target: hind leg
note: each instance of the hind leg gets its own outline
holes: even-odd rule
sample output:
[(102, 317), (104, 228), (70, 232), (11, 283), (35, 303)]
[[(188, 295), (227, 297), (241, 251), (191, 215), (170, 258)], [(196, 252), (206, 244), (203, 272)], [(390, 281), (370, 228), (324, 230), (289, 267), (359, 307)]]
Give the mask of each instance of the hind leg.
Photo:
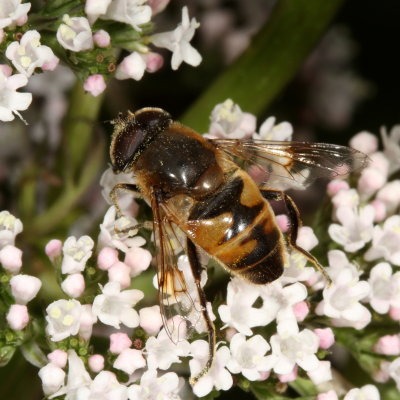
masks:
[(299, 228), (301, 227), (302, 223), (298, 209), (292, 198), (282, 191), (265, 188), (261, 188), (260, 190), (263, 196), (267, 200), (284, 201), (288, 214), (290, 224), (288, 232), (288, 239), (290, 247), (296, 250), (306, 257), (324, 277), (327, 281), (329, 285), (332, 283), (331, 279), (323, 267), (314, 256), (296, 244)]

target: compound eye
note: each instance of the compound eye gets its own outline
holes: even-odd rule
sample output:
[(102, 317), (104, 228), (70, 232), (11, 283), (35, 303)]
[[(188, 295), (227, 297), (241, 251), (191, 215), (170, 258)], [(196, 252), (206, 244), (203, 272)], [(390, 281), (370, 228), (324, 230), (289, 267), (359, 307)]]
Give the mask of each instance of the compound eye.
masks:
[(155, 108), (143, 108), (133, 114), (129, 112), (125, 117), (121, 116), (116, 122), (116, 126), (110, 150), (110, 154), (114, 172), (117, 173), (125, 171), (133, 163), (135, 159), (159, 133), (165, 130), (171, 121), (171, 117), (168, 113), (161, 109)]
[(143, 141), (145, 137), (146, 132), (135, 124), (134, 123), (130, 123), (115, 137), (114, 142), (111, 148), (111, 158), (114, 172), (122, 172), (129, 165), (133, 158), (140, 145)]

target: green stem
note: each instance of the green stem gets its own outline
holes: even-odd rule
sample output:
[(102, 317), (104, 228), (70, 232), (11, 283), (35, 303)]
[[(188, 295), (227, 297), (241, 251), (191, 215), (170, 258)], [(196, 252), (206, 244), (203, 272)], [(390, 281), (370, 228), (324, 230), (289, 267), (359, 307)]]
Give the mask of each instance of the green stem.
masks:
[(61, 169), (64, 174), (65, 181), (63, 186), (63, 190), (53, 204), (42, 214), (37, 216), (27, 228), (25, 233), (31, 235), (43, 234), (51, 231), (60, 223), (88, 188), (96, 177), (103, 162), (104, 154), (104, 145), (103, 141), (98, 141), (94, 145), (93, 133), (98, 113), (102, 102), (103, 96), (94, 97), (84, 92), (81, 82), (77, 82), (71, 92), (70, 105), (64, 124), (64, 141), (63, 145), (64, 153), (64, 161)]
[(181, 118), (182, 122), (200, 132), (207, 132), (210, 112), (214, 106), (228, 98), (239, 104), (243, 110), (256, 114), (262, 112), (281, 91), (294, 75), (305, 58), (313, 48), (340, 6), (344, 0), (332, 0), (328, 1), (314, 0), (280, 0), (276, 5), (268, 21), (255, 38), (249, 47), (238, 60), (209, 87)]

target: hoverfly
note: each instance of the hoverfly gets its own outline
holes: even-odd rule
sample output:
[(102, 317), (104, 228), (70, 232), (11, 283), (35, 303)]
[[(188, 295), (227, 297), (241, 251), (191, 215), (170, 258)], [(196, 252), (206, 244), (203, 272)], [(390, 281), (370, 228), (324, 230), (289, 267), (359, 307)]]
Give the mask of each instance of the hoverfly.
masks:
[[(353, 149), (335, 144), (269, 141), (248, 139), (207, 139), (189, 128), (173, 120), (167, 112), (158, 108), (144, 108), (134, 113), (122, 114), (113, 122), (115, 126), (110, 149), (110, 155), (114, 173), (133, 173), (137, 181), (137, 185), (118, 183), (111, 192), (111, 197), (118, 211), (117, 191), (124, 190), (135, 192), (150, 203), (153, 214), (153, 226), (157, 251), (157, 270), (160, 308), (167, 331), (168, 305), (179, 303), (180, 296), (186, 294), (189, 299), (179, 312), (187, 312), (188, 303), (199, 304), (197, 312), (202, 318), (208, 332), (209, 354), (206, 366), (192, 383), (207, 373), (212, 364), (215, 352), (215, 328), (207, 309), (207, 302), (201, 283), (202, 266), (199, 251), (203, 250), (232, 274), (254, 284), (261, 285), (274, 281), (282, 275), (286, 259), (286, 247), (299, 251), (329, 280), (322, 267), (312, 255), (297, 245), (296, 241), (301, 221), (299, 212), (293, 200), (283, 191), (274, 189), (273, 183), (277, 178), (297, 181), (298, 185), (305, 187), (317, 177), (333, 177), (364, 166), (367, 156)], [(188, 289), (189, 283), (178, 267), (174, 243), (180, 231), (184, 233), (186, 239), (185, 250), (188, 257), (197, 299), (192, 301)], [(287, 208), (290, 225), (286, 241), (276, 222), (269, 201), (282, 200)], [(238, 159), (264, 172), (264, 182), (259, 186), (242, 167), (237, 164)]]

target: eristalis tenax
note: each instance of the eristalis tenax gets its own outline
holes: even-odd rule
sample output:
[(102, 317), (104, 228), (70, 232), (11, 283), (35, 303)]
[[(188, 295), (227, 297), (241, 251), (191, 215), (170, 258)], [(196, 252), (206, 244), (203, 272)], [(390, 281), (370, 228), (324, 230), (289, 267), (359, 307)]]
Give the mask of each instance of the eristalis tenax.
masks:
[[(317, 177), (331, 178), (363, 167), (368, 159), (365, 155), (351, 148), (334, 144), (272, 141), (249, 139), (208, 139), (172, 119), (170, 114), (159, 108), (143, 108), (134, 113), (122, 114), (113, 122), (115, 126), (110, 151), (113, 173), (130, 173), (135, 176), (137, 184), (117, 183), (111, 192), (111, 197), (120, 214), (116, 193), (121, 190), (134, 192), (146, 200), (152, 207), (154, 236), (157, 249), (157, 271), (160, 308), (165, 328), (172, 339), (173, 335), (167, 321), (175, 313), (184, 315), (195, 312), (202, 319), (208, 333), (209, 353), (207, 364), (198, 376), (191, 380), (193, 384), (206, 374), (211, 367), (215, 353), (215, 328), (207, 309), (207, 300), (201, 284), (202, 267), (200, 252), (206, 253), (232, 274), (256, 285), (264, 285), (277, 279), (282, 275), (286, 259), (286, 248), (295, 249), (305, 256), (326, 278), (329, 283), (329, 278), (315, 257), (297, 245), (296, 241), (301, 221), (298, 209), (290, 196), (273, 186), (275, 179), (296, 181), (297, 186), (306, 187)], [(188, 257), (197, 294), (189, 293), (187, 280), (178, 267), (176, 245), (183, 232), (185, 240), (183, 247)], [(285, 238), (277, 225), (274, 214), (269, 201), (282, 200), (286, 206), (290, 227)], [(262, 171), (264, 178), (262, 184), (257, 184), (243, 168), (244, 164)]]

